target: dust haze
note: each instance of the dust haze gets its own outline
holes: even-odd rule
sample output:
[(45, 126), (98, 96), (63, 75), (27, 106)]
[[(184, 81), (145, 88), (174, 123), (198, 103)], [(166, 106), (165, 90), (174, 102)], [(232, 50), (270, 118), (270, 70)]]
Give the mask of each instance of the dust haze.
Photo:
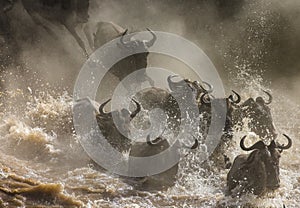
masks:
[[(195, 43), (205, 51), (217, 68), (223, 80), (227, 92), (233, 88), (246, 87), (254, 83), (240, 82), (246, 80), (249, 76), (257, 78), (257, 82), (268, 88), (288, 95), (290, 99), (299, 102), (298, 91), (300, 84), (300, 75), (299, 71), (300, 65), (299, 55), (300, 43), (300, 2), (296, 0), (281, 1), (277, 0), (212, 0), (191, 1), (173, 0), (149, 0), (141, 1), (137, 0), (111, 1), (107, 0), (99, 1), (91, 1), (89, 10), (90, 18), (88, 23), (93, 29), (98, 21), (111, 21), (131, 31), (141, 31), (148, 27), (154, 30), (174, 33), (182, 36)], [(49, 35), (42, 27), (35, 25), (22, 6), (19, 0), (13, 9), (8, 13), (11, 35), (14, 41), (14, 45), (8, 46), (13, 49), (7, 53), (14, 58), (12, 62), (2, 68), (2, 87), (7, 89), (20, 88), (25, 89), (29, 86), (35, 89), (43, 88), (66, 90), (72, 93), (73, 86), (80, 68), (86, 59), (76, 42), (63, 26), (45, 20), (45, 24), (55, 32), (56, 37)], [(154, 55), (149, 55), (149, 65), (164, 67), (170, 70), (174, 67), (175, 72), (178, 64), (160, 59)], [(188, 69), (182, 68), (182, 75), (189, 75)], [(79, 25), (76, 30), (81, 32), (84, 25)]]

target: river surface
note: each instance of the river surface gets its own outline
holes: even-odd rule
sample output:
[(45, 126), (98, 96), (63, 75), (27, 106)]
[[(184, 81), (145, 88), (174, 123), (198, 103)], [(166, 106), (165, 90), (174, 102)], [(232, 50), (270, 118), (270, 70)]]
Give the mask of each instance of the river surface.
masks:
[[(223, 169), (216, 171), (208, 172), (202, 169), (198, 161), (203, 153), (198, 149), (192, 151), (180, 161), (176, 184), (165, 190), (147, 192), (137, 190), (121, 178), (102, 169), (90, 160), (81, 147), (72, 125), (72, 97), (65, 92), (53, 95), (41, 92), (35, 95), (32, 94), (32, 89), (28, 89), (6, 92), (1, 95), (5, 103), (2, 107), (0, 131), (1, 146), (0, 151), (0, 207), (35, 207), (39, 206), (52, 207), (74, 207), (78, 206), (89, 207), (280, 207), (284, 204), (288, 207), (298, 207), (300, 203), (300, 182), (299, 125), (300, 111), (298, 106), (273, 90), (274, 101), (271, 105), (274, 122), (280, 134), (287, 133), (293, 140), (293, 145), (291, 149), (283, 152), (280, 165), (280, 174), (281, 184), (280, 189), (262, 196), (246, 195), (239, 198), (233, 198), (225, 195), (227, 170)], [(231, 159), (242, 152), (239, 148), (238, 143), (242, 135), (248, 134), (247, 129), (234, 133), (234, 142), (236, 142), (227, 153)], [(241, 93), (244, 99), (257, 93), (253, 88)], [(11, 104), (18, 101), (22, 103), (20, 106)], [(280, 105), (283, 101), (286, 105)]]
[[(282, 133), (289, 135), (294, 142), (291, 148), (283, 152), (280, 161), (280, 189), (257, 196), (249, 194), (238, 197), (225, 196), (226, 188), (226, 177), (228, 170), (221, 168), (217, 170), (205, 170), (199, 161), (205, 153), (199, 148), (191, 151), (180, 160), (176, 181), (174, 186), (162, 190), (146, 191), (138, 190), (127, 180), (104, 170), (91, 160), (82, 148), (73, 127), (72, 112), (73, 101), (72, 92), (74, 81), (85, 59), (80, 48), (65, 28), (54, 23), (50, 24), (57, 37), (53, 38), (41, 27), (36, 26), (27, 14), (19, 1), (12, 12), (8, 14), (12, 33), (19, 48), (15, 49), (1, 37), (1, 52), (7, 52), (10, 62), (1, 72), (0, 79), (0, 207), (73, 207), (150, 208), (155, 207), (184, 208), (238, 208), (282, 208), (283, 204), (288, 208), (300, 208), (300, 151), (299, 60), (299, 22), (299, 1), (294, 0), (282, 1), (268, 0), (238, 1), (216, 1), (221, 3), (212, 5), (206, 1), (190, 1), (184, 5), (180, 0), (173, 4), (174, 0), (158, 1), (128, 1), (121, 5), (119, 0), (110, 1), (92, 1), (91, 19), (94, 23), (98, 21), (113, 21), (132, 31), (139, 31), (149, 27), (154, 30), (169, 32), (184, 36), (202, 48), (212, 60), (218, 70), (228, 92), (233, 89), (240, 93), (243, 101), (251, 97), (261, 96), (263, 88), (269, 90), (274, 98), (270, 106), (274, 123), (279, 134), (278, 139), (281, 143), (285, 142)], [(242, 152), (238, 144), (243, 135), (254, 135), (246, 128), (234, 132), (232, 145), (225, 151), (231, 161)], [(156, 60), (164, 68), (183, 70), (177, 62), (168, 65), (169, 60)], [(253, 143), (259, 138), (252, 136), (248, 143)], [(234, 2), (238, 6), (232, 10)], [(150, 61), (150, 65), (158, 64)]]

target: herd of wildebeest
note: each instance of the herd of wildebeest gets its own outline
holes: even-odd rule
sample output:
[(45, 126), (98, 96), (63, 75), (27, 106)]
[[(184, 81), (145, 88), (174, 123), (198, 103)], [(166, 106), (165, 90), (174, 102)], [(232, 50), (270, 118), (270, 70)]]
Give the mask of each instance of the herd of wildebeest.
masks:
[[(211, 103), (216, 101), (216, 105), (220, 104), (226, 108), (226, 120), (224, 124), (222, 135), (218, 145), (209, 158), (210, 165), (219, 168), (225, 168), (230, 169), (227, 176), (227, 184), (228, 194), (242, 194), (248, 192), (259, 195), (269, 190), (275, 190), (280, 186), (279, 167), (279, 161), (282, 151), (290, 148), (292, 144), (292, 140), (286, 135), (282, 135), (287, 139), (286, 144), (280, 144), (276, 141), (277, 135), (273, 122), (269, 106), (272, 100), (272, 96), (268, 92), (264, 92), (268, 97), (267, 101), (261, 97), (253, 98), (249, 98), (243, 102), (237, 92), (225, 98), (214, 98), (211, 96), (212, 88), (208, 88), (209, 85), (205, 84), (206, 88), (197, 81), (192, 82), (188, 79), (176, 82), (173, 81), (174, 76), (169, 76), (168, 82), (171, 92), (157, 88), (152, 88), (144, 91), (137, 94), (133, 100), (137, 108), (132, 112), (126, 109), (120, 111), (105, 112), (104, 108), (110, 100), (102, 103), (97, 111), (96, 117), (100, 129), (105, 137), (112, 146), (120, 151), (129, 151), (129, 155), (142, 157), (156, 154), (169, 148), (170, 144), (166, 138), (162, 135), (152, 141), (149, 137), (145, 138), (145, 142), (137, 148), (127, 136), (130, 137), (129, 126), (133, 119), (138, 116), (141, 111), (148, 111), (155, 108), (163, 109), (167, 115), (169, 128), (178, 133), (178, 127), (180, 124), (180, 110), (176, 99), (174, 97), (174, 93), (181, 94), (182, 99), (190, 99), (189, 102), (195, 102), (199, 109), (199, 128), (192, 134), (196, 141), (189, 149), (197, 149), (200, 144), (206, 139), (211, 120)], [(248, 154), (237, 155), (232, 164), (226, 154), (227, 148), (234, 145), (233, 136), (242, 125), (247, 125), (247, 128), (258, 136), (261, 140), (248, 147), (244, 144), (248, 136), (243, 136), (240, 141), (240, 148), (244, 151), (251, 152)], [(166, 179), (166, 173), (169, 181), (175, 179), (178, 168), (178, 164), (160, 175)], [(113, 116), (118, 117), (122, 122), (122, 132), (128, 132), (128, 135), (121, 134), (115, 125), (113, 120)], [(191, 91), (184, 90), (185, 86), (191, 88)], [(246, 124), (244, 118), (248, 118)], [(268, 145), (264, 141), (270, 141)], [(183, 146), (187, 148), (188, 144)]]
[[(153, 87), (150, 89), (138, 92), (133, 100), (136, 106), (136, 111), (130, 112), (126, 109), (122, 109), (121, 111), (105, 112), (104, 108), (110, 100), (103, 102), (97, 110), (97, 121), (102, 132), (112, 146), (120, 151), (129, 151), (130, 155), (139, 157), (153, 155), (168, 149), (171, 144), (163, 136), (163, 135), (152, 141), (147, 137), (144, 144), (132, 144), (131, 140), (126, 137), (130, 137), (129, 127), (133, 119), (143, 110), (150, 111), (156, 108), (162, 109), (167, 115), (167, 124), (169, 129), (172, 129), (175, 135), (179, 133), (180, 117), (185, 113), (180, 111), (179, 103), (183, 102), (197, 105), (200, 116), (199, 119), (199, 128), (194, 128), (195, 132), (192, 133), (195, 139), (195, 143), (189, 147), (195, 149), (206, 140), (212, 120), (212, 116), (216, 117), (220, 116), (218, 110), (226, 109), (223, 132), (219, 143), (206, 162), (218, 168), (230, 168), (227, 178), (227, 182), (228, 194), (242, 194), (248, 192), (258, 195), (264, 193), (268, 190), (273, 190), (279, 187), (280, 183), (279, 174), (279, 159), (282, 151), (291, 147), (292, 141), (287, 135), (283, 135), (287, 141), (285, 145), (279, 144), (276, 140), (278, 135), (274, 126), (269, 105), (272, 103), (272, 95), (267, 91), (263, 89), (261, 91), (262, 96), (252, 98), (242, 101), (241, 97), (237, 92), (233, 90), (230, 96), (223, 98), (215, 98), (213, 95), (213, 88), (210, 84), (205, 82), (193, 81), (186, 79), (179, 81), (177, 75), (170, 75), (166, 80), (169, 87), (169, 91)], [(112, 23), (99, 22), (97, 32), (94, 36), (96, 43), (101, 38), (103, 44), (113, 38), (120, 37), (120, 45), (125, 45), (119, 50), (134, 50), (134, 47), (145, 47), (145, 50), (154, 43), (156, 39), (155, 33), (150, 31), (153, 37), (150, 41), (141, 41), (129, 38), (128, 42), (124, 42), (123, 38), (127, 31)], [(261, 140), (249, 147), (244, 144), (246, 136), (241, 139), (240, 145), (241, 149), (251, 153), (237, 156), (231, 165), (225, 149), (233, 144), (233, 134), (240, 130), (244, 124), (250, 132), (255, 133)], [(121, 80), (127, 75), (138, 69), (147, 67), (147, 59), (148, 53), (134, 55), (127, 57), (110, 69), (112, 73)], [(165, 172), (157, 175), (161, 177), (163, 182), (169, 185), (173, 183), (178, 172), (178, 164)], [(128, 135), (121, 134), (113, 122), (113, 114), (121, 120), (122, 132), (127, 132)], [(145, 72), (142, 81), (147, 81), (151, 84), (153, 81)], [(212, 114), (212, 102), (216, 109)], [(268, 141), (271, 143), (267, 144), (263, 141)], [(106, 31), (112, 31), (113, 28), (113, 34)], [(184, 144), (185, 147), (189, 146)]]
[[(172, 144), (162, 135), (152, 141), (148, 135), (143, 144), (135, 144), (129, 139), (131, 122), (143, 111), (149, 111), (156, 108), (163, 109), (167, 116), (167, 121), (168, 128), (178, 135), (179, 131), (181, 113), (178, 103), (178, 98), (182, 101), (195, 104), (198, 108), (199, 114), (199, 128), (195, 128), (192, 136), (196, 142), (191, 145), (183, 144), (183, 147), (195, 150), (206, 140), (213, 116), (218, 116), (218, 111), (212, 113), (212, 104), (216, 105), (218, 109), (225, 109), (226, 113), (221, 138), (218, 145), (209, 158), (211, 166), (230, 169), (227, 176), (227, 184), (228, 194), (241, 194), (249, 192), (259, 195), (269, 190), (275, 190), (280, 186), (279, 165), (280, 154), (291, 147), (292, 141), (287, 135), (283, 134), (286, 139), (286, 144), (280, 144), (276, 141), (277, 135), (273, 122), (270, 107), (272, 96), (269, 92), (262, 89), (261, 93), (266, 95), (269, 99), (265, 99), (261, 96), (243, 101), (237, 91), (227, 97), (217, 99), (213, 95), (213, 88), (209, 83), (194, 81), (187, 79), (176, 81), (176, 75), (171, 75), (166, 79), (170, 90), (165, 90), (153, 87), (138, 93), (133, 100), (137, 108), (132, 112), (126, 109), (120, 111), (106, 112), (104, 108), (110, 100), (104, 101), (96, 110), (96, 118), (100, 129), (110, 144), (120, 152), (127, 152), (131, 155), (140, 157), (153, 155), (168, 149)], [(51, 34), (51, 29), (44, 25), (42, 19), (59, 22), (67, 28), (86, 54), (86, 48), (84, 43), (74, 28), (80, 23), (88, 23), (88, 9), (89, 1), (47, 0), (22, 0), (23, 6), (36, 24), (42, 27)], [(120, 26), (110, 22), (97, 22), (96, 31), (92, 36), (86, 29), (87, 38), (91, 49), (95, 50), (111, 40), (119, 38), (119, 50), (133, 50), (137, 47), (150, 48), (155, 42), (157, 37), (154, 32), (148, 29), (152, 36), (152, 40), (138, 40), (132, 35), (126, 35), (127, 31)], [(109, 71), (111, 73), (121, 80), (129, 74), (139, 69), (147, 67), (147, 60), (149, 53), (142, 53), (129, 56), (113, 66)], [(226, 154), (226, 150), (230, 145), (234, 145), (233, 137), (241, 128), (246, 124), (248, 129), (259, 137), (260, 141), (248, 147), (244, 144), (248, 136), (243, 136), (240, 141), (240, 148), (250, 154), (238, 155), (232, 163)], [(178, 163), (174, 167), (156, 176), (172, 181), (168, 185), (173, 184), (178, 172)], [(13, 6), (14, 0), (2, 1), (1, 19)], [(114, 124), (113, 116), (117, 116), (121, 124), (122, 132)], [(153, 86), (153, 80), (145, 73), (140, 81), (147, 81)], [(148, 180), (143, 180), (145, 185)]]

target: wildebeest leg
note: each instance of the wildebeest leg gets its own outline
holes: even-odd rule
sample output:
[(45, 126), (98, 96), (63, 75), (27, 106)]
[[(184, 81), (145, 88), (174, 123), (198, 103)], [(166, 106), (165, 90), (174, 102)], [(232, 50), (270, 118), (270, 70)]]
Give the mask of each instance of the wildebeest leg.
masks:
[(95, 50), (94, 46), (94, 42), (92, 36), (91, 30), (89, 25), (87, 23), (83, 28), (84, 33), (88, 41), (90, 47), (93, 52)]
[(35, 24), (36, 24), (44, 28), (48, 34), (50, 34), (53, 38), (58, 39), (57, 35), (48, 27), (44, 24), (42, 19), (43, 19), (38, 13), (34, 12), (28, 12), (28, 13), (31, 17), (31, 18)]
[(72, 35), (75, 39), (80, 47), (81, 47), (84, 52), (84, 53), (88, 58), (88, 54), (85, 48), (85, 44), (84, 43), (78, 34), (75, 29), (75, 26), (72, 24), (67, 23), (63, 23), (63, 24)]

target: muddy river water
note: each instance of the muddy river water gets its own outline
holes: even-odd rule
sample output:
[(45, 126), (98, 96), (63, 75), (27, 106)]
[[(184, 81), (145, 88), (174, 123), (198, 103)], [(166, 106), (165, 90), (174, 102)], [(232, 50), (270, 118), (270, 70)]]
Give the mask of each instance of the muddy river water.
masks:
[[(283, 152), (280, 165), (281, 187), (277, 190), (259, 197), (249, 194), (236, 199), (225, 195), (227, 169), (202, 174), (206, 171), (201, 168), (198, 159), (203, 152), (199, 150), (193, 150), (179, 162), (179, 169), (175, 185), (165, 190), (147, 192), (137, 190), (121, 178), (102, 169), (90, 160), (81, 147), (72, 125), (72, 98), (66, 93), (52, 95), (43, 92), (37, 95), (32, 95), (29, 89), (12, 91), (4, 94), (6, 101), (23, 100), (25, 105), (5, 108), (1, 115), (0, 136), (1, 143), (0, 154), (0, 207), (7, 207), (107, 207), (238, 207), (280, 207), (284, 204), (288, 207), (298, 207), (300, 203), (300, 177), (299, 168), (300, 164), (299, 147), (299, 126), (295, 125), (299, 123), (300, 113), (298, 106), (281, 95), (276, 96), (276, 91), (273, 92), (275, 99), (271, 105), (274, 122), (279, 133), (288, 133), (293, 140), (293, 147), (289, 150)], [(234, 134), (235, 145), (228, 151), (231, 159), (241, 153), (238, 144), (241, 136), (248, 133), (246, 128)], [(279, 104), (283, 100), (289, 104), (288, 110)], [(242, 96), (249, 96), (245, 92)]]

